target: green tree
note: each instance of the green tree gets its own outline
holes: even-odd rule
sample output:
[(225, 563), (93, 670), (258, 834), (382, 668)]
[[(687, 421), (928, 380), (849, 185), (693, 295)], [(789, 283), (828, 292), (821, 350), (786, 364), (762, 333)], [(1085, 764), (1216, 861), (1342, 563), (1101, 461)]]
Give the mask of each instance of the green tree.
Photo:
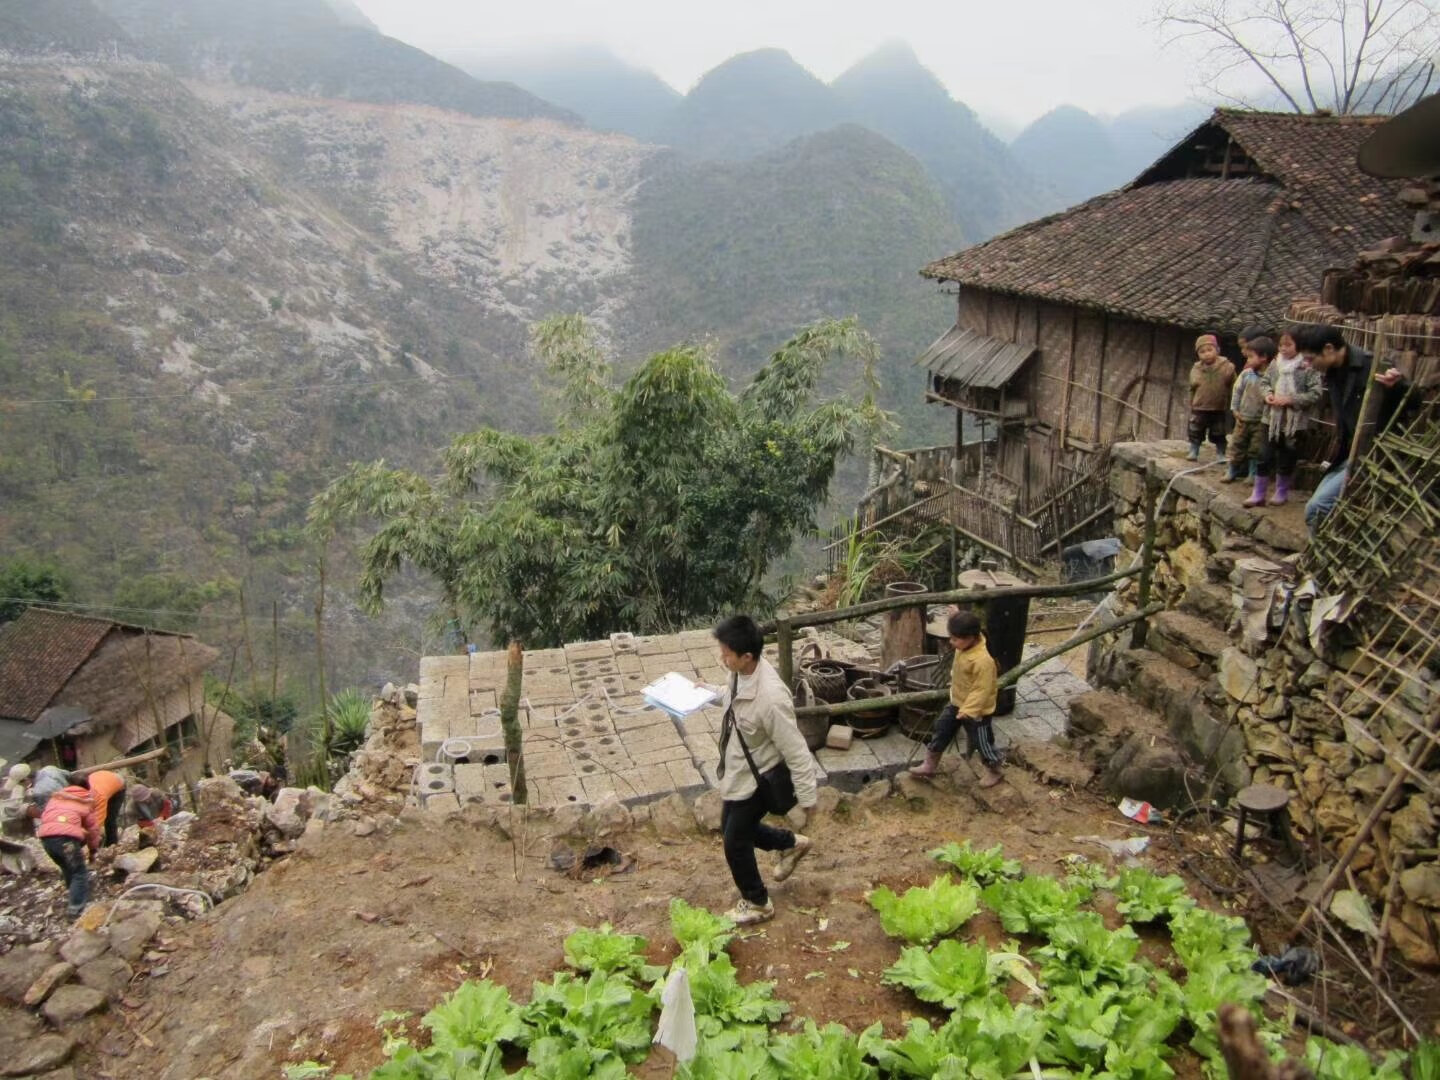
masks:
[(66, 601), (72, 595), (69, 579), (56, 564), (19, 556), (0, 564), (0, 624), (17, 618), (32, 602), (53, 603)]
[[(378, 611), (386, 581), (407, 561), (438, 580), (447, 608), (463, 621), (485, 620), (498, 641), (514, 637), (536, 647), (601, 636), (613, 630), (664, 631), (733, 609), (768, 610), (774, 603), (762, 590), (768, 565), (814, 523), (840, 458), (885, 420), (873, 402), (875, 345), (854, 319), (820, 322), (783, 344), (738, 396), (728, 391), (707, 347), (682, 345), (654, 355), (618, 387), (594, 332), (579, 317), (560, 317), (534, 328), (531, 345), (557, 386), (558, 424), (554, 434), (530, 438), (484, 429), (457, 437), (445, 454), (446, 480), (435, 481), (379, 463), (354, 466), (312, 501), (309, 526), (323, 542), (345, 523), (368, 517), (381, 526), (362, 551), (361, 602)], [(841, 360), (858, 364), (865, 390), (860, 400), (817, 400), (826, 368)]]

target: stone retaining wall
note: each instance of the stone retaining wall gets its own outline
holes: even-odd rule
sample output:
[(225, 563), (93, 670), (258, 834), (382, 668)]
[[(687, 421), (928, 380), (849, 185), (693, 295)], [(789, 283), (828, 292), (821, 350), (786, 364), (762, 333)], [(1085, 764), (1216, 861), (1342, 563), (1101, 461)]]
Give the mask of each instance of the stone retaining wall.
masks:
[[(1158, 508), (1152, 599), (1163, 600), (1171, 610), (1151, 622), (1144, 651), (1129, 649), (1129, 634), (1091, 650), (1092, 681), (1125, 688), (1138, 671), (1168, 661), (1172, 684), (1192, 686), (1187, 708), (1205, 714), (1208, 724), (1182, 733), (1171, 716), (1171, 728), (1197, 763), (1230, 790), (1249, 782), (1271, 783), (1293, 792), (1292, 821), (1312, 843), (1317, 837), (1333, 855), (1346, 850), (1392, 778), (1401, 747), (1415, 737), (1413, 724), (1430, 714), (1440, 700), (1433, 672), (1410, 673), (1399, 683), (1397, 699), (1382, 712), (1377, 702), (1354, 688), (1353, 675), (1365, 662), (1338, 633), (1310, 638), (1311, 602), (1299, 594), (1287, 603), (1274, 581), (1298, 583), (1297, 554), (1304, 550), (1303, 502), (1284, 508), (1244, 508), (1248, 484), (1221, 485), (1219, 467), (1188, 476), (1183, 443), (1131, 443), (1114, 447), (1112, 470), (1116, 531), (1127, 551), (1117, 562), (1127, 565), (1143, 545), (1146, 484), (1170, 491)], [(1394, 943), (1411, 963), (1440, 966), (1440, 869), (1436, 853), (1440, 771), (1432, 759), (1430, 770), (1406, 784), (1352, 864), (1354, 880), (1371, 898), (1379, 920), (1392, 870), (1399, 870), (1389, 927)], [(1133, 608), (1139, 588), (1132, 580), (1121, 593), (1120, 610)], [(1260, 563), (1272, 564), (1280, 575), (1267, 579), (1255, 572)], [(1247, 634), (1242, 614), (1253, 610)]]

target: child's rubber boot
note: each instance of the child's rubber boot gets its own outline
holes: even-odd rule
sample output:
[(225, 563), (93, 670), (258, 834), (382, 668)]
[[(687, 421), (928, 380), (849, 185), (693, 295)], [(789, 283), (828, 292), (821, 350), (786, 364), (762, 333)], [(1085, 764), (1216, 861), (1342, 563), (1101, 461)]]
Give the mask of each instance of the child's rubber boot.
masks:
[(927, 748), (924, 761), (920, 764), (908, 770), (909, 775), (918, 778), (930, 778), (936, 775), (941, 761), (941, 753)]
[(1186, 456), (1186, 460), (1191, 461), (1198, 461), (1200, 449), (1200, 443), (1190, 443), (1188, 452)]
[(1242, 503), (1243, 507), (1254, 508), (1265, 504), (1268, 488), (1268, 478), (1263, 476), (1256, 476), (1251, 496)]
[(1268, 501), (1268, 505), (1275, 506), (1281, 506), (1287, 504), (1290, 492), (1291, 480), (1290, 475), (1281, 475), (1276, 478), (1275, 490)]
[(1228, 466), (1227, 472), (1220, 482), (1225, 484), (1229, 484), (1241, 479), (1240, 470), (1242, 466), (1236, 462), (1230, 462)]

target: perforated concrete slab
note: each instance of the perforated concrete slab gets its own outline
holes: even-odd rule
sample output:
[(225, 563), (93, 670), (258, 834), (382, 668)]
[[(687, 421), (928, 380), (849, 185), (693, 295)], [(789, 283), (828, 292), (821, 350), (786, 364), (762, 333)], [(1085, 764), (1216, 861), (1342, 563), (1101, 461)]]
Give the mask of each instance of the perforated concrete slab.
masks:
[[(641, 636), (618, 635), (606, 641), (576, 643), (525, 654), (520, 722), (531, 806), (590, 805), (612, 795), (631, 805), (653, 801), (677, 791), (689, 797), (715, 785), (721, 711), (708, 707), (679, 720), (644, 703), (640, 690), (670, 670), (716, 686), (727, 680), (708, 630), (671, 635)], [(417, 795), (448, 807), (469, 803), (503, 804), (512, 798), (498, 708), (507, 673), (504, 651), (422, 659), (417, 717), (425, 762), (417, 774)], [(1057, 660), (1021, 679), (1014, 714), (995, 719), (997, 741), (1002, 747), (1020, 738), (1050, 739), (1063, 733), (1069, 698), (1089, 688)], [(816, 756), (828, 784), (854, 792), (874, 780), (897, 773), (923, 757), (923, 746), (894, 729), (882, 738), (856, 741), (848, 751), (820, 750)], [(853, 650), (855, 643), (838, 639), (833, 644)]]

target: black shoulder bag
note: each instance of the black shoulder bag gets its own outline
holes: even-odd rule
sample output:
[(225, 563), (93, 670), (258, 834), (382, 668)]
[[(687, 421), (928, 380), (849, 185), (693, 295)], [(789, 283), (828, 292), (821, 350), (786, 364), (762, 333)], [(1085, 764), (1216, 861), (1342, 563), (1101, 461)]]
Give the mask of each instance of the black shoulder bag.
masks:
[[(726, 711), (723, 723), (727, 733), (732, 731), (739, 740), (745, 758), (754, 778), (763, 803), (769, 813), (782, 817), (796, 806), (798, 801), (788, 764), (783, 760), (763, 774), (758, 770), (734, 716), (733, 703), (738, 680), (732, 679), (730, 703)], [(726, 738), (722, 734), (722, 745)]]

